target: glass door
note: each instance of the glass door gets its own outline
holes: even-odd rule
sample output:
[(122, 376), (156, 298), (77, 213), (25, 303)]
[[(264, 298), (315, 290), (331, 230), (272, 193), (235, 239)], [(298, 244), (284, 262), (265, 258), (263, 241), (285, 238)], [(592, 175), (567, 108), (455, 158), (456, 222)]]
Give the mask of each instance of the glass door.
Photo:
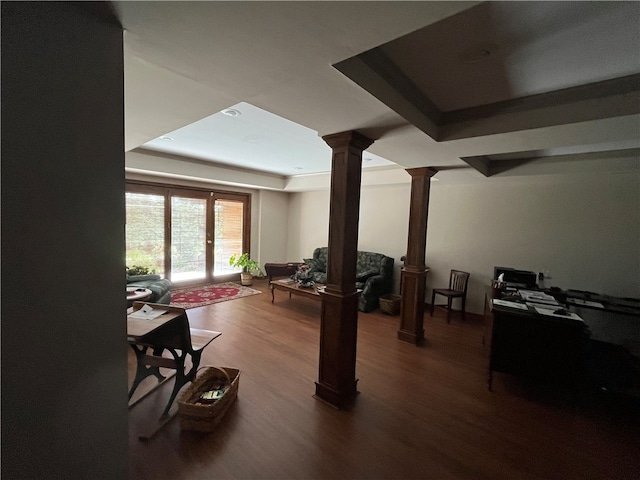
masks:
[(171, 274), (170, 278), (174, 282), (192, 281), (205, 279), (207, 271), (207, 198), (190, 198), (182, 196), (171, 195), (171, 244), (170, 248)]
[(250, 194), (215, 191), (182, 187), (169, 187), (139, 182), (128, 182), (126, 194), (126, 267), (139, 266), (171, 280), (176, 286), (197, 285), (226, 280), (225, 275), (232, 280), (238, 271), (229, 266), (229, 258), (234, 254), (238, 255), (249, 251), (250, 239)]
[(241, 200), (237, 200), (228, 198), (214, 198), (214, 205), (213, 209), (214, 217), (214, 224), (213, 275), (217, 276), (230, 274), (240, 271), (229, 266), (229, 260), (232, 255), (240, 255), (248, 250), (248, 242), (245, 241), (244, 223), (245, 211), (245, 202)]

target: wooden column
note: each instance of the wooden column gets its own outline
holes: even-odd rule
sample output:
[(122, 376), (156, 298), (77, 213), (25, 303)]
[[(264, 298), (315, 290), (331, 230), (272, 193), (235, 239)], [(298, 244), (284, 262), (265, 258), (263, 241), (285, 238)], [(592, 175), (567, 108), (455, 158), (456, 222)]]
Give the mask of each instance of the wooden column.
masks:
[(354, 397), (357, 393), (355, 373), (358, 307), (358, 294), (355, 287), (358, 235), (362, 152), (374, 142), (355, 131), (350, 131), (322, 137), (333, 150), (331, 182), (328, 250), (327, 283), (322, 299), (320, 338), (319, 378), (316, 384), (316, 397), (339, 408)]
[(407, 253), (404, 267), (401, 271), (401, 309), (400, 313), (401, 321), (398, 337), (400, 340), (420, 345), (424, 343), (423, 317), (424, 313), (424, 301), (427, 269), (425, 263), (426, 239), (429, 196), (430, 190), (430, 178), (438, 172), (433, 169), (424, 167), (406, 170), (412, 177)]

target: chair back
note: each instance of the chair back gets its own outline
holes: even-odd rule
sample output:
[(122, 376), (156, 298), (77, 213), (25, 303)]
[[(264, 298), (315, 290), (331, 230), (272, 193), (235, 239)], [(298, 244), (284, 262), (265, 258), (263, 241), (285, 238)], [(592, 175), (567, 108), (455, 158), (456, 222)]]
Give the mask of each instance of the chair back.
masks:
[(449, 289), (452, 290), (462, 292), (466, 295), (469, 277), (470, 277), (470, 273), (457, 270), (451, 270), (450, 275)]

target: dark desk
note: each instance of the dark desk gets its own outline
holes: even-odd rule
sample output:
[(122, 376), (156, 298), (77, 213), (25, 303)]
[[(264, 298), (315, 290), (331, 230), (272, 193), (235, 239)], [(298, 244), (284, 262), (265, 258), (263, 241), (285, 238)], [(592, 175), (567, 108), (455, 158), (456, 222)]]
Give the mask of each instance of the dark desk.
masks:
[(486, 294), (485, 317), (490, 344), (488, 386), (491, 390), (494, 371), (557, 382), (577, 390), (581, 386), (615, 390), (636, 395), (640, 392), (640, 309), (638, 300), (616, 298), (584, 292), (568, 291), (552, 292), (560, 304), (570, 312), (578, 315), (583, 321), (539, 315), (530, 308), (522, 310), (494, 305), (491, 293)]
[(489, 349), (488, 387), (491, 391), (494, 371), (563, 384), (574, 390), (578, 388), (582, 373), (585, 348), (588, 337), (584, 322), (567, 318), (550, 317), (536, 313), (533, 309), (521, 310), (495, 305), (489, 293), (486, 298), (486, 316), (488, 324)]
[[(567, 303), (569, 310), (576, 313), (582, 317), (590, 332), (590, 340), (587, 348), (585, 369), (587, 385), (600, 391), (614, 393), (636, 401), (640, 401), (640, 301), (636, 299), (617, 298), (593, 293), (568, 290), (563, 300)], [(593, 302), (600, 306), (590, 306)]]

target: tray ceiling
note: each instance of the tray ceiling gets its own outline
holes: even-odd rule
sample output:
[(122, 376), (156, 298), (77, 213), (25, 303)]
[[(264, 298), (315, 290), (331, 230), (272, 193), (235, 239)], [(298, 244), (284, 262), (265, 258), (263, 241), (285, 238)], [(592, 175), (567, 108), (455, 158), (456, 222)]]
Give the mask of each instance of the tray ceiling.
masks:
[[(441, 170), (440, 179), (480, 179), (488, 175), (504, 175), (504, 160), (538, 152), (530, 158), (554, 157), (545, 171), (551, 174), (563, 155), (593, 152), (618, 152), (630, 171), (638, 170), (640, 137), (640, 2), (115, 2), (125, 29), (126, 144), (129, 151), (140, 147), (217, 164), (229, 165), (285, 176), (329, 171), (331, 158), (321, 136), (353, 129), (376, 140), (367, 152), (372, 166), (395, 164), (403, 168), (427, 166)], [(212, 122), (226, 108), (245, 104), (265, 122), (251, 125), (254, 114), (234, 118), (234, 132)], [(570, 159), (571, 169), (580, 172), (599, 162)], [(512, 162), (511, 174), (531, 172), (530, 162)], [(500, 169), (476, 170), (476, 165), (492, 161), (503, 161)], [(307, 134), (288, 142), (284, 125)], [(164, 135), (178, 137), (172, 142), (157, 140)]]

